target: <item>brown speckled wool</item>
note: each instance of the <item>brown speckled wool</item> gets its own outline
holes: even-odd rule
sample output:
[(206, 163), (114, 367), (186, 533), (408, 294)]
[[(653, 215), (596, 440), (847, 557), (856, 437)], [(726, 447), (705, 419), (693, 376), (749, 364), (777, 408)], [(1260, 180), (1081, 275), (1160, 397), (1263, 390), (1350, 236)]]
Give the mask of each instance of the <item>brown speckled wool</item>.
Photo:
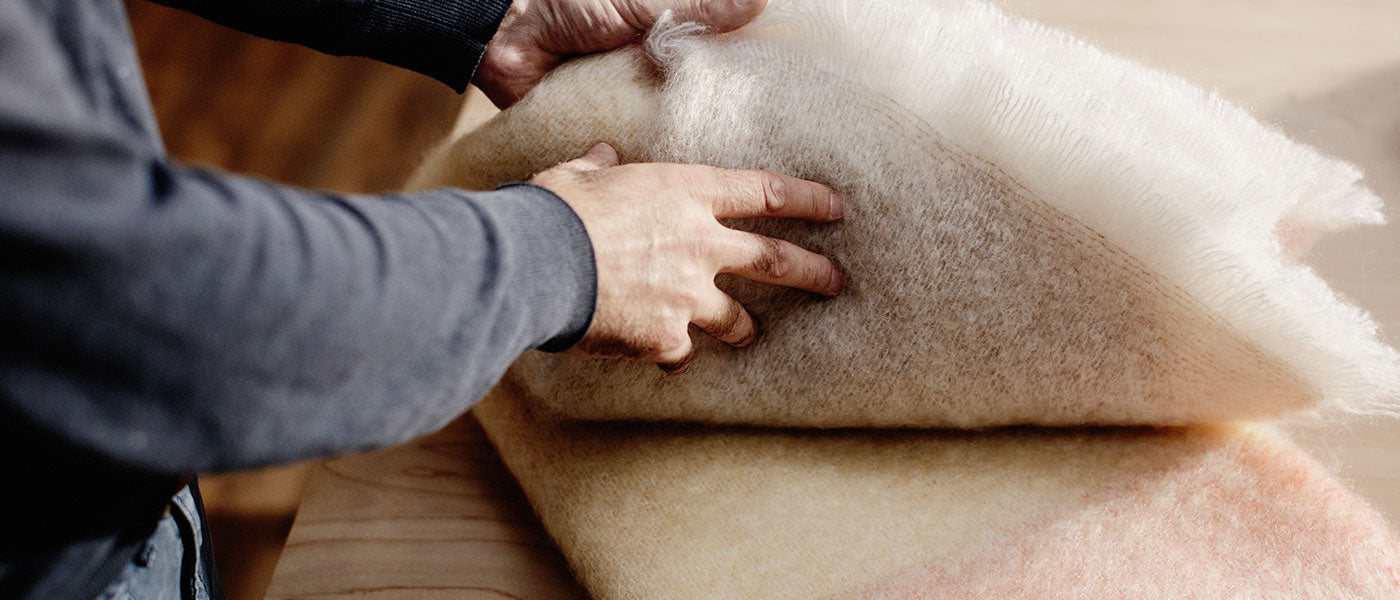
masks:
[[(600, 140), (614, 144), (626, 160), (681, 161), (777, 170), (831, 184), (849, 196), (843, 223), (745, 222), (734, 225), (785, 238), (837, 258), (851, 274), (846, 292), (832, 300), (731, 279), (720, 282), (764, 322), (758, 344), (738, 351), (701, 337), (697, 361), (686, 374), (668, 378), (649, 365), (527, 354), (475, 412), (581, 581), (598, 600), (702, 599), (1197, 598), (1400, 599), (1400, 546), (1383, 519), (1273, 429), (1255, 424), (1201, 424), (1321, 407), (1393, 411), (1400, 375), (1395, 351), (1381, 343), (1369, 318), (1336, 295), (1297, 259), (1320, 233), (1379, 220), (1378, 203), (1353, 167), (1321, 156), (1181, 80), (1139, 67), (971, 0), (774, 0), (759, 21), (731, 35), (698, 38), (664, 26), (642, 47), (581, 60), (559, 69), (517, 106), (439, 149), (415, 183), (489, 188), (578, 155)], [(1197, 424), (1174, 428), (829, 429), (842, 426), (975, 427), (1022, 424)]]
[(738, 168), (766, 168), (828, 183), (848, 195), (845, 220), (834, 225), (781, 221), (735, 223), (833, 256), (850, 272), (847, 291), (833, 300), (722, 277), (720, 282), (765, 325), (757, 345), (738, 351), (699, 335), (697, 361), (683, 377), (667, 377), (648, 365), (534, 353), (522, 358), (508, 376), (555, 412), (577, 418), (682, 420), (786, 426), (990, 426), (1008, 424), (1182, 424), (1273, 415), (1320, 406), (1390, 411), (1400, 386), (1397, 353), (1377, 339), (1373, 322), (1291, 257), (1303, 244), (1321, 231), (1379, 220), (1378, 200), (1359, 183), (1360, 173), (1260, 124), (1246, 113), (1179, 80), (1089, 48), (1065, 36), (974, 2), (886, 0), (877, 3), (832, 0), (816, 3), (774, 2), (758, 22), (732, 35), (699, 37), (662, 28), (644, 47), (581, 60), (558, 70), (517, 106), (437, 152), (414, 184), (492, 188), (577, 155), (599, 140), (615, 145), (625, 160), (698, 162)]

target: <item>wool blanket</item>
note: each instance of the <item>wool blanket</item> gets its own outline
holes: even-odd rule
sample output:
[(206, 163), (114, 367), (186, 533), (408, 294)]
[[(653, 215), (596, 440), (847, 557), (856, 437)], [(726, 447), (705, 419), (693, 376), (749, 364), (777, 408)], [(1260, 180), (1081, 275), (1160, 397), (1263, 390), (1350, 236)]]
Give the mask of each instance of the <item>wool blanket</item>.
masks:
[(1333, 292), (1299, 259), (1322, 233), (1380, 221), (1379, 204), (1355, 168), (1293, 141), (1214, 95), (972, 0), (774, 0), (756, 23), (728, 35), (702, 36), (685, 24), (661, 23), (642, 46), (575, 61), (558, 69), (518, 105), (438, 148), (411, 184), (487, 189), (576, 156), (598, 141), (610, 142), (626, 160), (697, 162), (737, 168), (768, 168), (830, 184), (848, 197), (845, 221), (835, 226), (761, 220), (731, 225), (783, 238), (834, 257), (849, 271), (847, 292), (831, 300), (731, 279), (719, 282), (766, 325), (760, 342), (742, 351), (699, 337), (696, 362), (684, 376), (666, 377), (646, 365), (535, 353), (523, 357), (475, 412), (582, 582), (598, 598), (1246, 597), (1400, 598), (1400, 547), (1385, 522), (1269, 426), (1242, 422), (1308, 411), (1392, 412), (1400, 389), (1400, 362), (1367, 315)]
[(1204, 599), (1400, 599), (1400, 545), (1380, 517), (1282, 436), (1266, 426), (1238, 424), (1176, 428), (1005, 428), (979, 432), (944, 430), (812, 430), (558, 421), (536, 413), (519, 389), (507, 383), (473, 410), (582, 584), (598, 600), (647, 599), (1095, 599), (1197, 598)]
[(1378, 338), (1374, 321), (1334, 292), (1297, 258), (1323, 232), (1381, 220), (1379, 199), (1361, 184), (1358, 169), (1289, 139), (1238, 108), (1175, 77), (1106, 54), (1055, 32), (970, 0), (773, 1), (758, 21), (730, 35), (699, 36), (683, 25), (659, 28), (644, 47), (580, 60), (557, 71), (521, 103), (436, 153), (413, 183), (487, 189), (577, 156), (599, 141), (610, 142), (627, 161), (673, 161), (776, 170), (829, 184), (847, 196), (845, 220), (830, 226), (776, 219), (733, 223), (831, 256), (848, 270), (846, 292), (831, 300), (739, 279), (719, 282), (765, 325), (759, 343), (739, 351), (700, 335), (696, 360), (685, 378), (668, 378), (648, 365), (533, 352), (517, 362), (508, 377), (553, 411), (575, 418), (670, 420), (811, 427), (1138, 424), (1171, 425), (1271, 416), (1314, 407), (1391, 411), (1400, 392), (1400, 355)]

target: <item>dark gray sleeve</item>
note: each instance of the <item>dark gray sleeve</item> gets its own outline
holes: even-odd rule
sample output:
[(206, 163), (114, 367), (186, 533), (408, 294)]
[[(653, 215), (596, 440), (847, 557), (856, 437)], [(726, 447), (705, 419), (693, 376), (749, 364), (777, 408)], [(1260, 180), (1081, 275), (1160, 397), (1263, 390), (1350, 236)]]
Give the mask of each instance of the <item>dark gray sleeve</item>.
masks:
[(436, 429), (483, 395), (518, 354), (535, 346), (565, 347), (586, 328), (593, 309), (594, 284), (589, 243), (575, 215), (552, 194), (527, 185), (476, 196), (444, 191), (393, 198), (357, 198), (311, 193), (239, 177), (171, 167), (155, 161), (68, 157), (33, 169), (64, 165), (61, 185), (14, 187), (0, 212), (1, 302), (7, 313), (0, 328), (0, 394), (29, 418), (125, 462), (155, 470), (198, 471), (241, 468), (395, 443)]
[(346, 196), (291, 188), (241, 176), (171, 165), (144, 132), (127, 96), (110, 91), (123, 83), (125, 63), (105, 66), (120, 44), (87, 55), (82, 45), (61, 49), (79, 20), (52, 18), (46, 10), (93, 18), (87, 3), (50, 3), (0, 3), (0, 18), (0, 418), (29, 425), (136, 468), (170, 472), (234, 469), (391, 444), (433, 430), (471, 406), (519, 353), (534, 347), (563, 348), (584, 333), (592, 316), (596, 284), (591, 246), (583, 225), (567, 205), (543, 188), (522, 185), (476, 194), (450, 190), (395, 196)]
[(390, 444), (434, 430), (481, 397), (519, 353), (536, 346), (565, 348), (588, 327), (595, 295), (591, 248), (578, 217), (552, 193), (528, 185), (472, 195), (447, 190), (399, 197), (347, 197), (307, 192), (231, 175), (179, 168), (110, 148), (90, 147), (68, 157), (3, 154), (5, 178), (21, 168), (37, 175), (10, 187), (0, 212), (0, 302), (6, 313), (0, 325), (0, 394), (29, 418), (128, 463), (158, 470), (197, 471), (239, 468)]
[(466, 88), (487, 44), (492, 38), (511, 3), (507, 0), (155, 0), (160, 3), (190, 11), (216, 22), (258, 36), (300, 44), (331, 54), (367, 57), (410, 69), (438, 79), (459, 92)]

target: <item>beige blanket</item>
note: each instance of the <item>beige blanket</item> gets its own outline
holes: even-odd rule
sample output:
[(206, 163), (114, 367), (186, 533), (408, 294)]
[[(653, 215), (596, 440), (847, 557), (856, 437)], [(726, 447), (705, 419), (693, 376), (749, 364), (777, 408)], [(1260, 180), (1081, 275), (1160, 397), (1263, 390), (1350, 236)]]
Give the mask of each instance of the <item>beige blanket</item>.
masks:
[[(534, 353), (522, 358), (477, 414), (582, 581), (599, 598), (1021, 597), (1400, 598), (1400, 553), (1385, 523), (1268, 426), (1237, 422), (1311, 410), (1393, 411), (1400, 382), (1398, 354), (1380, 341), (1370, 318), (1335, 294), (1298, 258), (1325, 232), (1379, 220), (1379, 200), (1361, 185), (1359, 172), (1256, 122), (1249, 114), (1172, 76), (1156, 73), (972, 0), (775, 0), (756, 24), (726, 36), (698, 36), (662, 24), (645, 45), (567, 64), (517, 106), (442, 146), (415, 179), (416, 187), (453, 185), (485, 190), (576, 156), (598, 140), (614, 144), (626, 160), (681, 161), (777, 170), (831, 184), (849, 197), (845, 222), (835, 226), (780, 222), (734, 223), (833, 255), (851, 273), (846, 294), (829, 300), (733, 280), (721, 284), (766, 324), (755, 347), (735, 351), (706, 339), (691, 371), (669, 379), (646, 365)], [(1072, 429), (1008, 428), (970, 432), (832, 428), (977, 428), (1013, 426), (1076, 426)], [(1147, 425), (1166, 428), (1082, 428), (1091, 425)]]

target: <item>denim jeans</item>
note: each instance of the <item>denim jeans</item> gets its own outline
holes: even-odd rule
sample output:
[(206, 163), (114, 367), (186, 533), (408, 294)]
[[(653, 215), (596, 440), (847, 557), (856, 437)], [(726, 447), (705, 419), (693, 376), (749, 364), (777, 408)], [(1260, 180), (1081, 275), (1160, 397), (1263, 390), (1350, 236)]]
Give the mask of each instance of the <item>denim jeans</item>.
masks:
[(98, 596), (98, 600), (223, 600), (222, 593), (214, 566), (201, 502), (196, 483), (191, 483), (173, 497), (156, 529), (117, 578)]

